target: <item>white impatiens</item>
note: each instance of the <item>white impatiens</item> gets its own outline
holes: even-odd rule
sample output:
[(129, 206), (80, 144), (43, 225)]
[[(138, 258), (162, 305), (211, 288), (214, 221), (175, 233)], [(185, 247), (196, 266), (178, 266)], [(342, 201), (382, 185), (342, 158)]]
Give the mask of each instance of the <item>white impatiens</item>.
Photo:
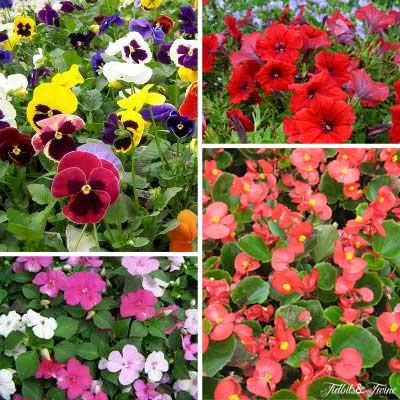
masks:
[(177, 391), (185, 391), (187, 392), (194, 397), (198, 396), (197, 395), (198, 385), (198, 375), (196, 371), (189, 371), (189, 379), (179, 380), (176, 381), (174, 385), (174, 390)]
[(25, 353), (27, 349), (25, 345), (21, 343), (19, 344), (11, 350), (4, 350), (4, 354), (9, 357), (13, 357), (16, 360), (21, 354)]
[(54, 333), (57, 327), (57, 321), (53, 318), (47, 318), (42, 316), (38, 313), (30, 309), (22, 318), (23, 322), (25, 322), (27, 326), (32, 328), (34, 334), (38, 337), (44, 339), (51, 339), (54, 335)]
[(19, 330), (23, 331), (24, 330), (24, 326), (21, 320), (21, 317), (16, 311), (12, 310), (6, 315), (4, 315), (4, 314), (0, 316), (0, 335), (4, 337), (6, 337), (13, 331)]
[(104, 77), (106, 78), (108, 82), (122, 81), (130, 83), (141, 85), (147, 83), (151, 79), (152, 75), (152, 69), (142, 64), (136, 64), (123, 62), (111, 61), (105, 64), (102, 69)]
[(153, 278), (148, 275), (147, 275), (143, 277), (142, 284), (143, 289), (145, 289), (150, 291), (155, 295), (153, 296), (159, 297), (163, 296), (164, 293), (166, 288), (168, 287), (169, 283), (157, 278)]
[(14, 378), (12, 374), (9, 370), (5, 369), (1, 369), (0, 372), (0, 398), (2, 398), (5, 400), (10, 400), (12, 394), (16, 393), (16, 388), (12, 378)]
[(163, 372), (167, 372), (169, 368), (169, 364), (165, 359), (164, 353), (160, 351), (153, 351), (147, 358), (145, 364), (145, 371), (147, 374), (150, 381), (155, 382), (159, 382), (162, 378)]

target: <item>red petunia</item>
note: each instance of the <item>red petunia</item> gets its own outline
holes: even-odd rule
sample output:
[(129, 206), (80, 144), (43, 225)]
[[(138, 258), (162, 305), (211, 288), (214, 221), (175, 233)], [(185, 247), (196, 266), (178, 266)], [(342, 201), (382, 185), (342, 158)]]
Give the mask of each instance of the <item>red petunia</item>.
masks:
[(229, 57), (231, 62), (232, 66), (235, 67), (242, 64), (247, 62), (251, 62), (256, 64), (261, 65), (262, 63), (256, 52), (256, 46), (257, 42), (261, 37), (261, 33), (257, 32), (253, 32), (251, 33), (242, 35), (241, 40), (241, 48), (239, 52), (232, 52)]
[(329, 98), (321, 96), (318, 96), (309, 108), (303, 109), (296, 113), (293, 119), (288, 123), (289, 118), (284, 119), (284, 133), (290, 136), (293, 132), (297, 133), (297, 138), (300, 143), (341, 143), (345, 142), (351, 137), (352, 131), (352, 125), (355, 121), (355, 115), (351, 104), (348, 104), (343, 101), (335, 101)]
[(315, 60), (315, 66), (318, 72), (327, 71), (330, 76), (339, 86), (348, 82), (350, 78), (350, 58), (347, 54), (339, 53), (334, 53), (324, 50), (322, 50), (316, 55)]
[(35, 151), (31, 143), (31, 137), (27, 135), (21, 134), (16, 128), (7, 127), (0, 130), (0, 158), (4, 161), (8, 161), (17, 165), (25, 165), (29, 163), (32, 159), (35, 154)]
[(218, 44), (218, 40), (217, 35), (213, 34), (209, 35), (204, 35), (203, 38), (203, 72), (206, 73), (211, 72), (213, 68), (213, 65), (215, 61), (215, 53), (217, 52)]
[(348, 90), (351, 97), (355, 97), (360, 100), (362, 105), (368, 107), (375, 107), (381, 102), (385, 101), (389, 94), (389, 87), (383, 83), (373, 81), (370, 76), (366, 73), (365, 69), (359, 69), (359, 70), (351, 72), (350, 80), (346, 86)]
[(300, 26), (299, 33), (301, 34), (303, 41), (303, 46), (302, 50), (305, 52), (311, 51), (325, 46), (330, 46), (333, 41), (329, 40), (327, 31), (320, 29), (318, 29), (310, 25), (305, 24)]
[(243, 126), (247, 133), (248, 132), (253, 132), (254, 130), (254, 124), (252, 120), (248, 117), (239, 109), (231, 109), (226, 112), (229, 119), (232, 121), (232, 118), (236, 118)]
[(365, 21), (369, 29), (373, 33), (382, 33), (384, 29), (385, 29), (394, 24), (394, 17), (391, 15), (387, 15), (371, 4), (367, 4), (369, 5), (362, 7), (356, 11), (355, 15), (357, 19)]
[(400, 143), (400, 104), (397, 105), (392, 107), (390, 107), (391, 113), (392, 122), (392, 126), (389, 132), (390, 142), (393, 143)]
[(231, 98), (230, 104), (238, 104), (244, 101), (249, 99), (251, 95), (255, 92), (255, 88), (254, 79), (250, 73), (249, 75), (248, 65), (244, 64), (237, 67), (233, 69), (232, 75), (227, 87), (228, 92)]
[(346, 93), (338, 87), (337, 83), (330, 77), (327, 71), (324, 71), (313, 76), (308, 82), (301, 84), (293, 84), (289, 86), (289, 90), (293, 91), (293, 94), (290, 99), (290, 111), (294, 114), (301, 109), (309, 107), (310, 105), (315, 99), (317, 95), (329, 97), (333, 100), (340, 101), (340, 100), (345, 101), (347, 97)]
[(226, 16), (225, 19), (225, 23), (227, 27), (229, 33), (233, 38), (233, 39), (237, 40), (240, 38), (241, 34), (240, 30), (238, 29), (237, 22), (236, 18), (232, 16)]
[(301, 49), (303, 45), (303, 41), (301, 35), (293, 27), (289, 27), (283, 24), (273, 24), (265, 30), (262, 37), (258, 40), (256, 48), (257, 53), (263, 61), (277, 60), (288, 63), (292, 63), (296, 62), (300, 54), (299, 49)]
[(354, 24), (353, 26), (352, 22), (345, 17), (337, 10), (331, 15), (331, 16), (327, 18), (327, 24), (330, 31), (332, 35), (339, 43), (348, 45), (354, 43), (355, 33)]
[(94, 224), (100, 222), (104, 217), (109, 206), (115, 202), (118, 197), (120, 191), (119, 178), (119, 173), (111, 163), (98, 157), (91, 153), (80, 151), (73, 151), (64, 156), (61, 160), (58, 166), (57, 173), (53, 181), (51, 190), (54, 197), (59, 198), (70, 197), (68, 204), (63, 209), (63, 213), (69, 220), (78, 224)]
[(296, 67), (293, 65), (286, 62), (281, 61), (271, 60), (258, 72), (256, 76), (256, 80), (260, 83), (265, 93), (270, 94), (272, 90), (288, 90), (289, 85), (294, 82), (294, 75), (296, 71)]

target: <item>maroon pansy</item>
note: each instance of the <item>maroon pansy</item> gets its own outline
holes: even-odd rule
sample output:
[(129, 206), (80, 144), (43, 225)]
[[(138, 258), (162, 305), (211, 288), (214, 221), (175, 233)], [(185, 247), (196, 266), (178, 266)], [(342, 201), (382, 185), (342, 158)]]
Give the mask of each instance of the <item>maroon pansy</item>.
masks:
[(35, 154), (35, 151), (31, 144), (31, 137), (27, 135), (22, 134), (15, 128), (8, 127), (6, 128), (0, 129), (0, 157), (2, 160), (11, 162), (18, 165), (25, 165), (29, 163), (32, 159)]
[(76, 150), (77, 146), (72, 139), (72, 135), (77, 131), (83, 128), (85, 124), (83, 120), (77, 116), (71, 115), (59, 114), (49, 118), (39, 121), (38, 124), (41, 130), (32, 137), (32, 145), (36, 151), (43, 151), (46, 156), (50, 159), (57, 162), (61, 160), (63, 156), (72, 151)]
[(71, 221), (78, 224), (94, 224), (100, 222), (104, 217), (109, 206), (117, 200), (120, 190), (120, 181), (119, 172), (109, 161), (102, 159), (91, 153), (82, 151), (73, 151), (64, 156), (59, 163), (57, 173), (52, 184), (52, 193), (54, 197), (59, 198), (69, 197), (69, 201), (67, 205), (63, 207), (63, 214)]

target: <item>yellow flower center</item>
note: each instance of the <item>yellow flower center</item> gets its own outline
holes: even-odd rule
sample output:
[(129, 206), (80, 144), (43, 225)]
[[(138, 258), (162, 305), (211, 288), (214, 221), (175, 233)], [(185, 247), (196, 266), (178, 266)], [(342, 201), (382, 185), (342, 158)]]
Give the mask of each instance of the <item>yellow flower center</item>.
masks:
[(230, 233), (230, 237), (233, 238), (237, 235), (236, 234), (234, 231)]
[(250, 262), (246, 260), (247, 261), (242, 262), (244, 263), (242, 264), (245, 269), (246, 269), (250, 266)]
[(306, 236), (304, 235), (300, 235), (298, 238), (298, 239), (300, 242), (304, 242), (306, 240)]
[(212, 171), (212, 175), (216, 176), (217, 174), (218, 176), (218, 170), (217, 169), (213, 169)]
[(314, 170), (312, 166), (311, 165), (307, 167), (307, 172), (312, 172)]
[(223, 318), (219, 317), (218, 318), (217, 317), (215, 321), (217, 325), (218, 324), (219, 324), (223, 322)]
[(316, 204), (316, 200), (314, 199), (310, 199), (309, 201), (309, 205), (314, 206)]
[(345, 259), (349, 261), (353, 259), (353, 254), (351, 252), (347, 252), (345, 256), (347, 258)]
[(57, 131), (56, 131), (54, 135), (55, 139), (59, 140), (62, 139), (63, 136), (61, 132)]
[(282, 284), (284, 285), (282, 286), (285, 291), (290, 291), (292, 288), (290, 284), (288, 283), (284, 283), (286, 284)]
[(311, 158), (309, 154), (305, 154), (304, 159), (304, 161), (308, 162), (312, 159)]
[(86, 184), (83, 186), (82, 186), (81, 190), (83, 194), (87, 195), (90, 194), (90, 193), (92, 189), (90, 185)]
[(239, 396), (236, 394), (232, 394), (234, 395), (230, 395), (228, 398), (228, 400), (240, 400)]
[(212, 222), (216, 223), (220, 222), (220, 217), (216, 216), (215, 216), (213, 217), (212, 218)]
[(14, 146), (12, 150), (13, 154), (17, 156), (20, 155), (21, 151), (21, 150), (18, 146)]
[(356, 249), (357, 248), (360, 248), (361, 246), (361, 244), (358, 240), (355, 244)]
[(341, 170), (342, 174), (347, 174), (349, 172), (347, 168), (344, 168)]
[(385, 200), (385, 198), (381, 196), (382, 197), (379, 197), (378, 201), (379, 203), (383, 203)]
[(245, 192), (249, 192), (250, 190), (250, 184), (246, 183), (245, 185), (244, 183), (243, 189)]
[(398, 156), (396, 155), (394, 155), (391, 160), (393, 161), (391, 162), (397, 162), (398, 160)]
[(342, 159), (348, 160), (347, 159), (349, 158), (348, 155), (344, 154), (342, 157)]
[(326, 343), (326, 347), (331, 347), (331, 338), (329, 338)]
[(360, 188), (357, 192), (357, 193), (361, 195), (363, 192)]
[(54, 115), (53, 110), (50, 109), (47, 113), (48, 117), (52, 117)]
[(272, 380), (273, 375), (269, 373), (266, 373), (264, 379), (265, 377), (265, 381), (268, 383), (271, 383), (271, 378)]
[(354, 186), (350, 186), (349, 189), (349, 191), (354, 191), (355, 189), (355, 187)]
[(398, 324), (396, 323), (392, 323), (389, 329), (391, 333), (392, 332), (393, 333), (397, 331), (398, 327)]
[(361, 223), (362, 221), (362, 216), (357, 216), (355, 219), (355, 220), (357, 223)]
[(286, 341), (285, 341), (281, 343), (279, 347), (280, 347), (281, 350), (287, 350), (289, 346), (289, 343)]
[(259, 176), (260, 179), (263, 180), (266, 178), (265, 174), (263, 173), (262, 172)]
[(194, 53), (192, 49), (188, 51), (188, 54), (191, 58), (194, 54)]

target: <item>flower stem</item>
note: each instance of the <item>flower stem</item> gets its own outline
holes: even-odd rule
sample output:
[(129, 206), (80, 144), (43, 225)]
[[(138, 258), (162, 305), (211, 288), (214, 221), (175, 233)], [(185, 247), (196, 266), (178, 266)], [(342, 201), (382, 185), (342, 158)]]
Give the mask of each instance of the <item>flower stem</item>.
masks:
[(134, 148), (132, 152), (132, 156), (131, 161), (132, 162), (131, 167), (132, 168), (131, 173), (131, 181), (133, 189), (134, 199), (136, 207), (139, 208), (139, 201), (137, 193), (136, 180), (136, 166), (135, 151), (136, 149)]
[(101, 247), (99, 245), (98, 234), (97, 229), (97, 225), (95, 224), (93, 224), (93, 232), (96, 244), (96, 248), (97, 248)]
[(76, 243), (74, 247), (73, 251), (76, 252), (82, 239), (87, 228), (88, 224), (85, 224)]

